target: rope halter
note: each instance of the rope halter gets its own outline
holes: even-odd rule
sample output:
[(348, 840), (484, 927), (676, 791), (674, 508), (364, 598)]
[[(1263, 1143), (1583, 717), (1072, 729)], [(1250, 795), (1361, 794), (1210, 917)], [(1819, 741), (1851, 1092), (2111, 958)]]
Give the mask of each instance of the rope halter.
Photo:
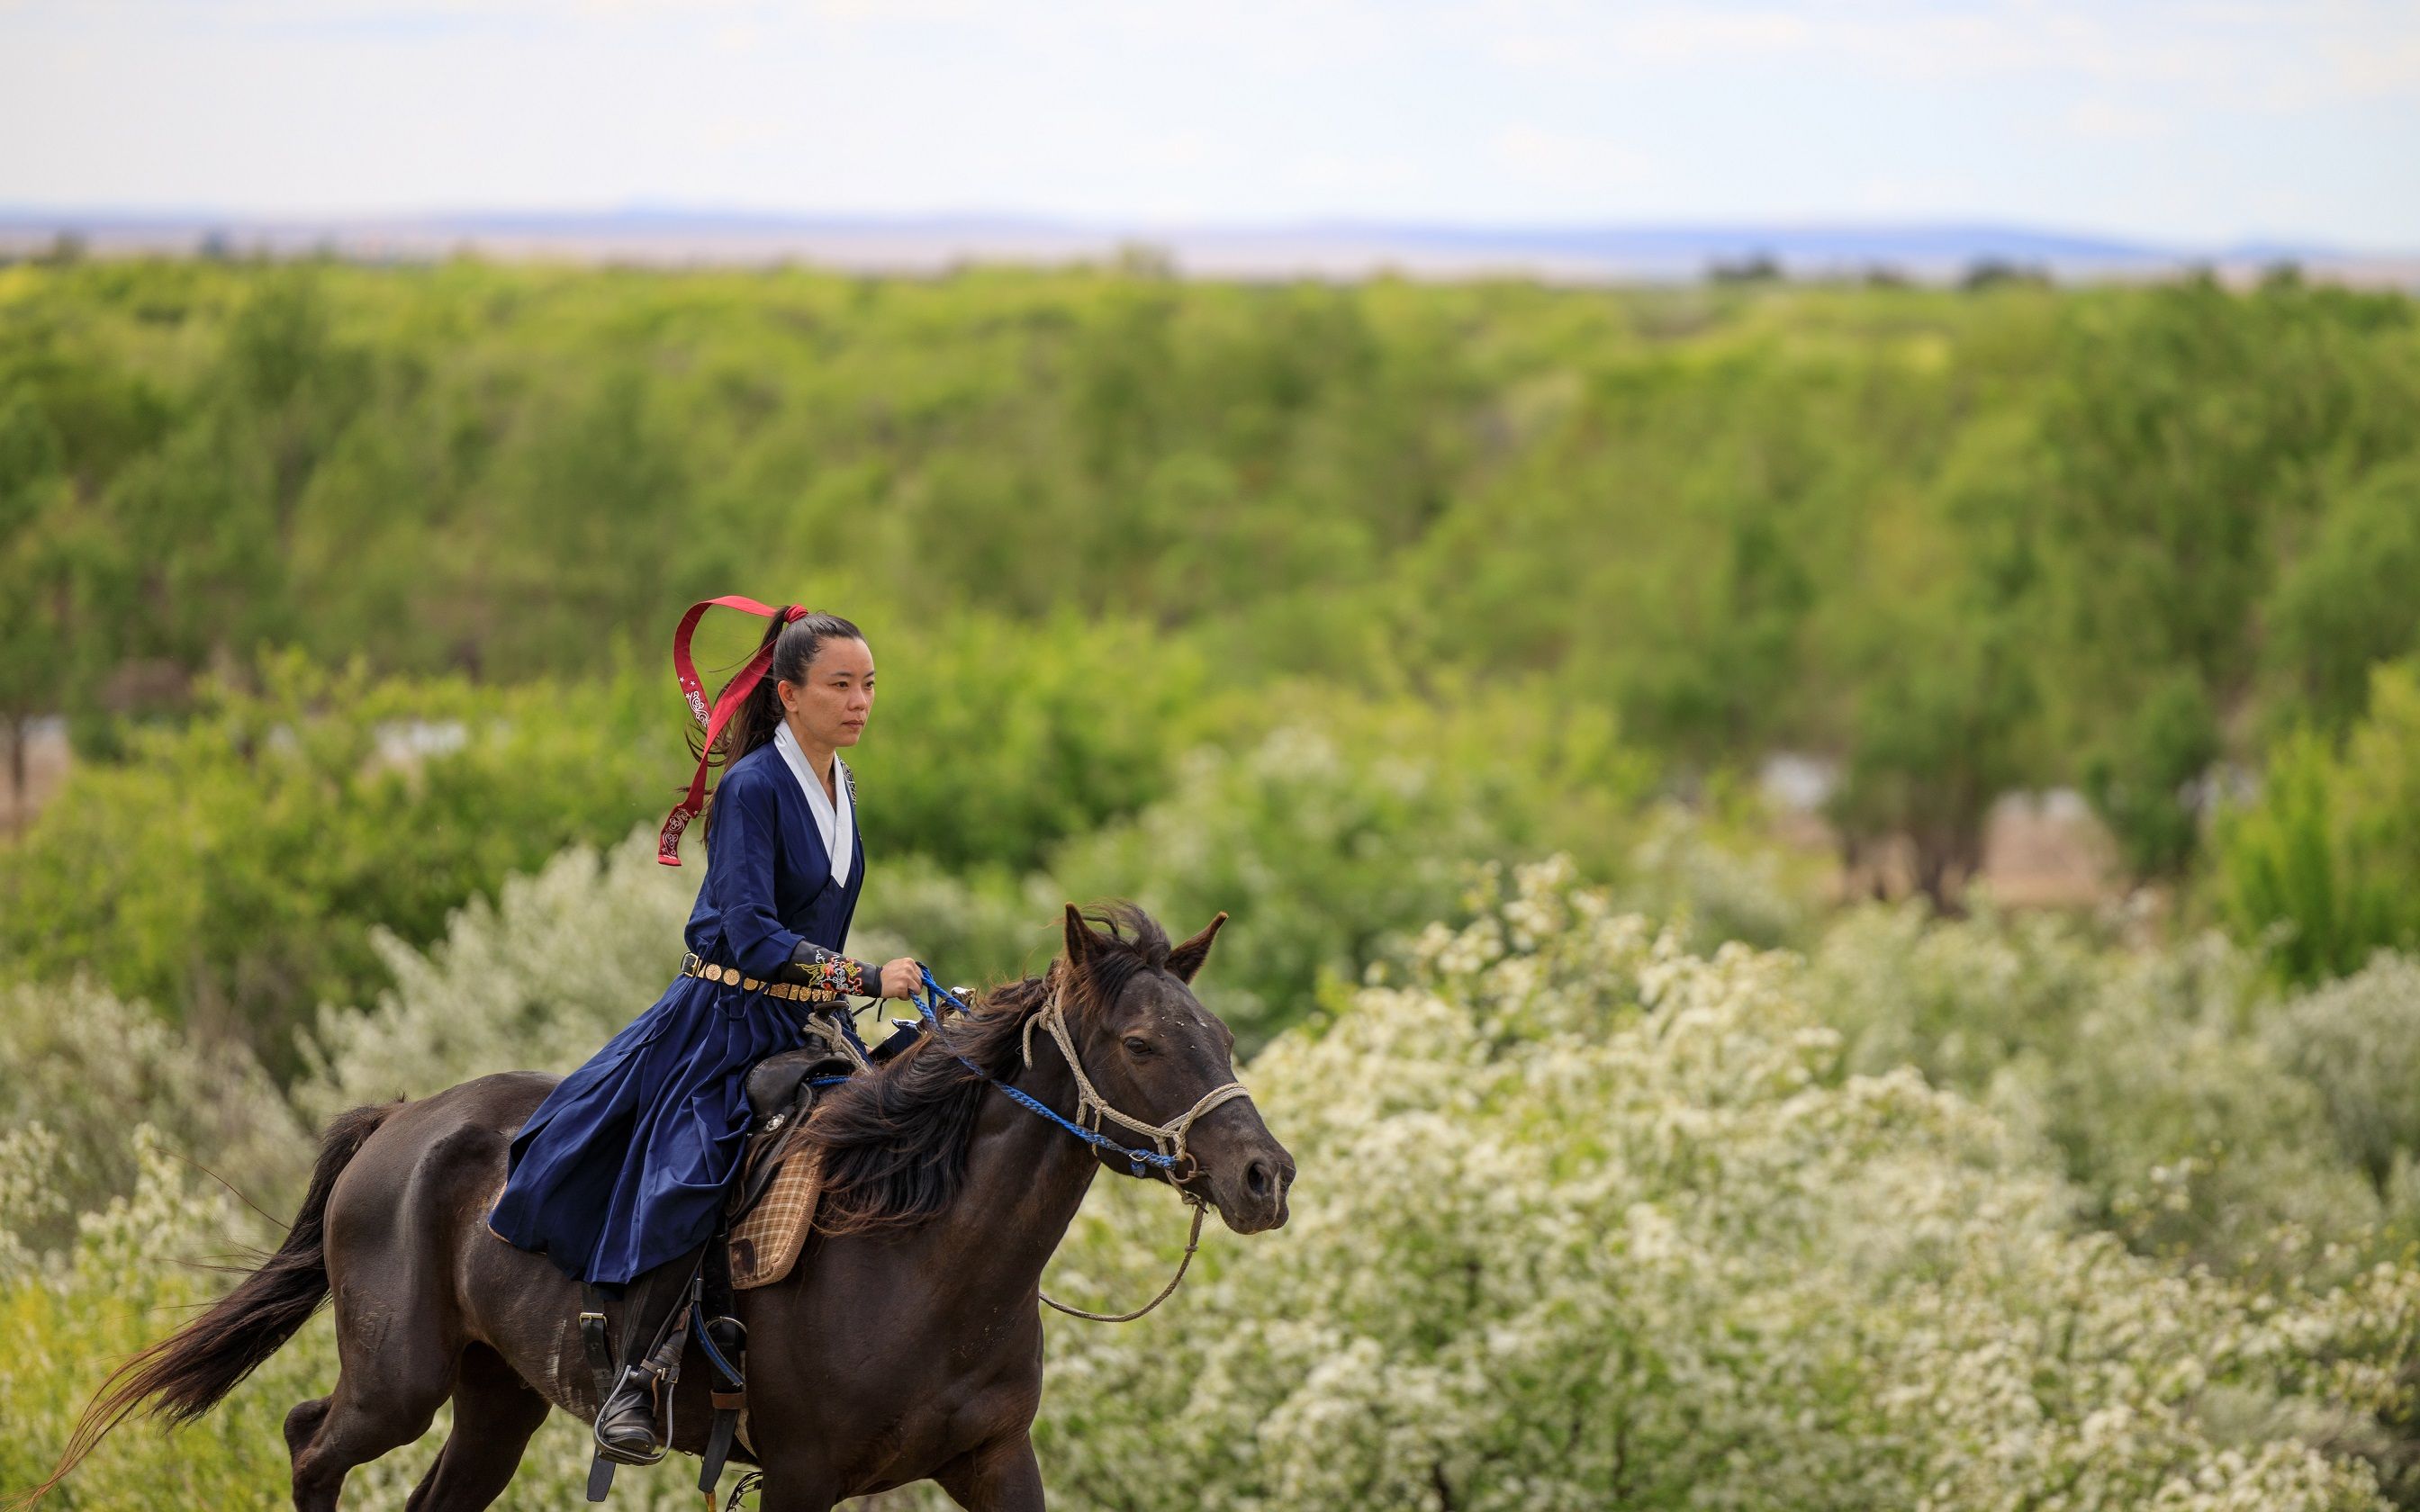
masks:
[[(1125, 1157), (1137, 1177), (1152, 1166), (1166, 1172), (1172, 1184), (1191, 1179), (1199, 1165), (1185, 1148), (1186, 1134), (1203, 1114), (1232, 1099), (1250, 1095), (1240, 1081), (1232, 1081), (1208, 1092), (1172, 1124), (1150, 1125), (1119, 1112), (1099, 1096), (1083, 1067), (1065, 1022), (1060, 984), (1055, 980), (1046, 1006), (1026, 1020), (1022, 1033), (1024, 1065), (1032, 1067), (1032, 1031), (1037, 1022), (1047, 1023), (1078, 1085), (1078, 1119), (1073, 1122), (1023, 1089), (999, 1081), (955, 1050), (956, 1058), (1008, 1098), (1092, 1145), (1098, 1156), (1112, 1153)], [(1080, 1310), (1038, 1291), (1039, 1301), (1064, 1314), (1090, 1320), (1113, 1323), (1134, 1321), (1156, 1308), (1178, 1288), (1198, 1248), (1207, 1209), (1204, 1199), (1180, 1189), (1180, 1195), (1192, 1212), (1187, 1246), (1173, 1275), (1161, 1291), (1140, 1308), (1117, 1315)], [(938, 1006), (945, 1001), (966, 1014), (969, 1007), (919, 965), (923, 992), (909, 996), (937, 1041), (943, 1032)], [(1099, 1131), (1104, 1118), (1153, 1140), (1153, 1151), (1121, 1145)]]
[(1033, 1065), (1033, 1030), (1038, 1025), (1048, 1028), (1075, 1079), (1078, 1093), (1077, 1122), (1098, 1134), (1103, 1119), (1150, 1139), (1160, 1159), (1152, 1163), (1166, 1172), (1171, 1183), (1182, 1183), (1198, 1172), (1198, 1164), (1186, 1149), (1186, 1137), (1192, 1125), (1204, 1114), (1237, 1097), (1249, 1098), (1249, 1089), (1239, 1081), (1231, 1081), (1207, 1092), (1178, 1119), (1168, 1124), (1153, 1125), (1124, 1114), (1101, 1097), (1086, 1072), (1066, 1023), (1061, 986), (1054, 980), (1051, 995), (1042, 1010), (1029, 1017), (1023, 1028), (1023, 1059), (1027, 1070)]

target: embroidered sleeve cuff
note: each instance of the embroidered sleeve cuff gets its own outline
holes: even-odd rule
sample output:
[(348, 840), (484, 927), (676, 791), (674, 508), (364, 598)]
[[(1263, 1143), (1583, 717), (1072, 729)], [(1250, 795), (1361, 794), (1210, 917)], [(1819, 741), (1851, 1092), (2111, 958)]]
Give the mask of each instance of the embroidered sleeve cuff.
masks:
[[(790, 961), (782, 971), (783, 980), (822, 988), (848, 995), (864, 996), (879, 995), (878, 976), (865, 964), (802, 939), (795, 949)], [(866, 984), (871, 976), (878, 984), (870, 990)]]

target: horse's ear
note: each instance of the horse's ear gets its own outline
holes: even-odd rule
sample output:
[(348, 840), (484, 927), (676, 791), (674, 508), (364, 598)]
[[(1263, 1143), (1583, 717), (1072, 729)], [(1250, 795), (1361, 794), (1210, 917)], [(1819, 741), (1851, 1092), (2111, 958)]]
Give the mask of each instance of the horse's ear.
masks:
[(1204, 963), (1213, 941), (1230, 916), (1221, 910), (1204, 929), (1196, 935), (1171, 948), (1168, 957), (1168, 969), (1181, 980), (1189, 984)]
[(1070, 902), (1065, 904), (1064, 941), (1065, 958), (1071, 969), (1081, 972), (1097, 947), (1097, 940), (1076, 903)]

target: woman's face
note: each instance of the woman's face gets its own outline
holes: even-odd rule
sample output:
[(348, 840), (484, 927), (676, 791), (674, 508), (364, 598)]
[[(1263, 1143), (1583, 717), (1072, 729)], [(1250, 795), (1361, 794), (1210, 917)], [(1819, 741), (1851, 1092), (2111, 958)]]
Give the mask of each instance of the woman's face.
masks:
[(861, 640), (834, 637), (822, 640), (802, 682), (780, 681), (777, 691), (784, 708), (806, 742), (826, 748), (855, 746), (863, 731), (875, 695), (875, 667), (868, 645)]

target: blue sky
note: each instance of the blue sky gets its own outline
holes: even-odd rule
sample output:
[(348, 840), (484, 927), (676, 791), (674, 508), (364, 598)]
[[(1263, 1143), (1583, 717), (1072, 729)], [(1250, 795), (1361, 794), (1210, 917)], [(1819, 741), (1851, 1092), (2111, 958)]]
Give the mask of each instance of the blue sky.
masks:
[(1486, 224), (1987, 221), (2206, 246), (2266, 238), (2377, 251), (2420, 249), (2420, 3), (1900, 3), (1626, 5), (1227, 0), (1223, 5), (820, 0), (768, 5), (704, 0), (469, 0), (437, 5), (320, 0), (0, 1), (0, 206), (313, 215), (657, 205), (827, 213), (1009, 212), (1140, 224), (1352, 218)]

